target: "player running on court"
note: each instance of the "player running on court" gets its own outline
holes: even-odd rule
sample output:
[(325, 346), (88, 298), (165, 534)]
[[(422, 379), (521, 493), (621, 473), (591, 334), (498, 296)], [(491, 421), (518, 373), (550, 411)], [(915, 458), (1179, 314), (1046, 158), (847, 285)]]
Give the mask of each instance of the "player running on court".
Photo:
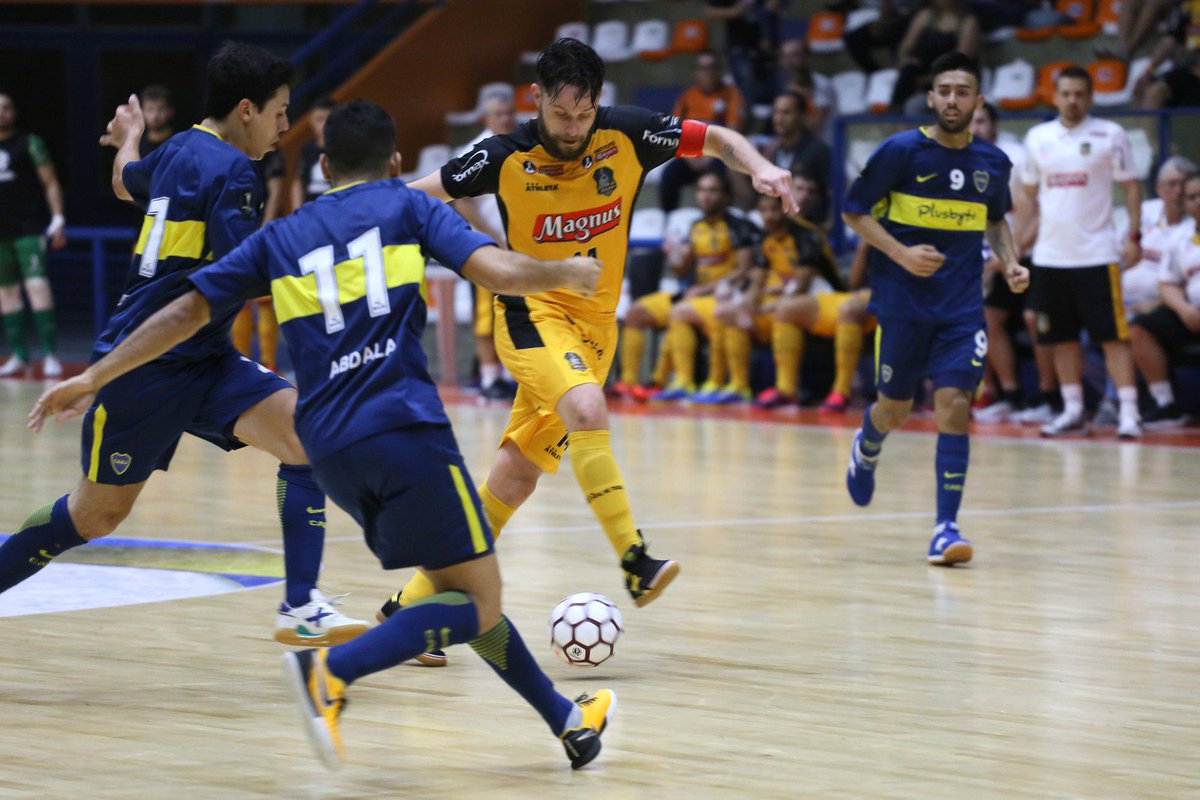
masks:
[[(275, 640), (288, 644), (334, 644), (366, 631), (366, 623), (343, 616), (316, 588), (324, 542), (324, 501), (291, 420), (297, 393), (288, 382), (240, 355), (231, 345), (229, 331), (236, 309), (220, 315), (163, 356), (105, 387), (85, 415), (82, 433), (82, 478), (72, 492), (30, 515), (20, 530), (0, 546), (0, 592), (26, 579), (68, 549), (109, 534), (126, 518), (153, 471), (166, 470), (184, 431), (228, 450), (253, 445), (281, 459), (276, 490), (284, 544), (286, 596), (277, 616)], [(144, 124), (136, 95), (118, 110), (101, 142), (119, 148), (112, 172), (114, 193), (146, 210), (124, 294), (93, 350), (93, 362), (112, 350), (143, 320), (188, 290), (187, 275), (210, 260), (227, 254), (258, 228), (265, 190), (251, 160), (261, 158), (286, 129), (291, 65), (266, 51), (245, 44), (227, 43), (210, 60), (204, 122), (174, 136), (139, 161), (138, 147)]]
[[(751, 174), (756, 190), (783, 197), (789, 212), (795, 212), (789, 173), (767, 162), (744, 137), (728, 129), (627, 106), (597, 107), (605, 66), (593, 49), (573, 39), (559, 39), (540, 53), (534, 92), (539, 115), (509, 135), (490, 138), (412, 185), (441, 200), (495, 193), (503, 209), (509, 246), (519, 252), (547, 258), (583, 253), (596, 255), (606, 265), (597, 292), (589, 298), (565, 289), (522, 297), (502, 296), (497, 300), (496, 345), (501, 359), (520, 385), (494, 466), (478, 490), (496, 535), (532, 493), (543, 472), (555, 472), (568, 445), (576, 480), (624, 569), (626, 587), (639, 607), (655, 599), (680, 570), (677, 562), (652, 558), (635, 523), (622, 475), (612, 450), (603, 387), (618, 343), (616, 312), (626, 258), (631, 213), (645, 172), (674, 157), (716, 156), (733, 169)], [(380, 611), (387, 613), (430, 592), (428, 581), (419, 574)]]
[(868, 265), (872, 290), (869, 310), (877, 316), (876, 343), (878, 401), (867, 408), (861, 428), (855, 434), (847, 477), (848, 490), (856, 505), (869, 505), (874, 490), (875, 474), (886, 433), (902, 425), (909, 415), (917, 383), (927, 374), (933, 379), (938, 436), (935, 462), (936, 522), (927, 557), (930, 563), (947, 565), (971, 560), (973, 545), (961, 535), (956, 521), (968, 468), (968, 429), (972, 396), (983, 375), (988, 340), (982, 305), (982, 241), (985, 234), (1013, 291), (1022, 293), (1028, 286), (1029, 271), (1017, 263), (1018, 256), (1005, 215), (1012, 205), (1008, 187), (1012, 164), (999, 148), (970, 134), (971, 117), (982, 102), (979, 68), (967, 55), (953, 51), (938, 58), (931, 67), (935, 77), (927, 101), (938, 117), (935, 125), (893, 135), (877, 148), (848, 192), (843, 219), (873, 247)]
[(501, 580), (489, 528), (426, 364), (420, 337), (426, 321), (423, 249), (473, 282), (510, 296), (565, 286), (586, 297), (595, 287), (602, 268), (593, 258), (577, 258), (545, 262), (496, 247), (448, 207), (394, 179), (400, 168), (393, 121), (380, 106), (358, 99), (334, 110), (326, 125), (324, 162), (334, 188), (288, 217), (267, 226), (222, 260), (191, 275), (182, 287), (188, 292), (141, 325), (116, 349), (81, 375), (46, 392), (29, 416), (35, 428), (47, 415), (79, 413), (93, 392), (199, 330), (217, 314), (234, 313), (247, 298), (271, 294), (296, 365), (300, 395), (295, 422), (321, 487), (362, 526), (366, 542), (385, 569), (421, 565), (436, 591), (351, 642), (326, 650), (305, 650), (285, 655), (285, 673), (300, 703), (308, 731), (324, 764), (335, 769), (343, 758), (339, 724), (348, 684), (432, 648), (467, 642), (544, 717), (577, 769), (596, 756), (614, 697), (607, 689), (572, 701), (555, 690), (500, 607)]

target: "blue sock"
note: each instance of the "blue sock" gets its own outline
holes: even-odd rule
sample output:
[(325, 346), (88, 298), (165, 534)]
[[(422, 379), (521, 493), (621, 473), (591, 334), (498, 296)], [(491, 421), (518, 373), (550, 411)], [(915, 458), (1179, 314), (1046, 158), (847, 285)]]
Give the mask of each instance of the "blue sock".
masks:
[(311, 590), (315, 589), (321, 565), (325, 533), (325, 497), (313, 477), (311, 467), (306, 465), (281, 465), (278, 471), (277, 488), (278, 509), (282, 528), (286, 579), (286, 603), (294, 608), (309, 603)]
[(42, 569), (55, 557), (69, 549), (86, 543), (75, 528), (67, 509), (68, 495), (64, 495), (56, 501), (34, 512), (27, 518), (18, 532), (10, 536), (0, 547), (0, 593), (23, 581)]
[(471, 647), (487, 662), (502, 679), (540, 713), (556, 737), (562, 734), (571, 715), (575, 708), (575, 704), (555, 690), (553, 684), (534, 659), (516, 629), (505, 616), (501, 616), (501, 621), (490, 630), (470, 642)]
[(969, 438), (967, 434), (956, 434), (940, 433), (937, 442), (935, 464), (937, 484), (937, 523), (956, 521), (957, 514), (961, 503), (969, 459)]
[(478, 621), (475, 605), (468, 595), (454, 590), (428, 596), (402, 608), (380, 625), (352, 640), (328, 650), (327, 665), (334, 675), (347, 683), (394, 666), (424, 651), (444, 648), (473, 639), (478, 631)]
[(870, 458), (878, 457), (887, 434), (879, 432), (871, 421), (871, 405), (865, 410), (862, 428), (863, 434), (860, 441), (860, 447), (863, 454)]

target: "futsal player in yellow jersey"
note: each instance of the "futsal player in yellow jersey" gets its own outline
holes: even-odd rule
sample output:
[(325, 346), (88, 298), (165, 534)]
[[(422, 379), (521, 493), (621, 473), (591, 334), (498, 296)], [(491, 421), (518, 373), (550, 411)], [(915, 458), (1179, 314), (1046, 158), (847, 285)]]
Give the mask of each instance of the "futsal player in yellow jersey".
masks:
[[(539, 115), (510, 134), (493, 137), (411, 185), (441, 199), (495, 193), (502, 209), (510, 248), (539, 258), (578, 253), (595, 255), (605, 264), (599, 287), (590, 298), (567, 290), (497, 299), (496, 342), (498, 353), (520, 386), (493, 468), (479, 491), (494, 534), (499, 534), (517, 508), (529, 498), (543, 472), (555, 472), (569, 445), (572, 467), (583, 494), (610, 541), (624, 571), (626, 587), (639, 607), (655, 599), (680, 570), (677, 562), (650, 558), (634, 520), (624, 482), (610, 444), (606, 403), (602, 388), (612, 362), (617, 336), (616, 308), (623, 278), (632, 209), (645, 172), (673, 157), (716, 156), (732, 169), (750, 174), (757, 191), (783, 197), (789, 211), (795, 211), (789, 174), (765, 160), (743, 136), (728, 129), (627, 106), (596, 107), (604, 76), (604, 64), (593, 49), (574, 39), (559, 39), (540, 53), (533, 92)], [(385, 615), (432, 590), (420, 573), (380, 611)]]

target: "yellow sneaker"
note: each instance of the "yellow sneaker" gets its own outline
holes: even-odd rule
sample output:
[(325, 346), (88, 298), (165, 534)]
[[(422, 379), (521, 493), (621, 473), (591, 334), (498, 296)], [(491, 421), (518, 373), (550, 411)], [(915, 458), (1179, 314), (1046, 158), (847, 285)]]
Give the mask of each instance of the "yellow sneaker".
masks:
[(339, 728), (339, 717), (346, 704), (344, 695), (346, 684), (326, 669), (327, 650), (308, 649), (286, 653), (283, 658), (284, 677), (297, 699), (305, 729), (323, 764), (330, 770), (340, 769), (344, 758), (344, 750)]
[(599, 753), (601, 749), (600, 735), (607, 726), (609, 714), (616, 708), (616, 694), (610, 690), (602, 689), (590, 695), (586, 693), (576, 698), (575, 702), (581, 710), (583, 720), (581, 724), (562, 733), (560, 737), (573, 769), (579, 769), (592, 761)]

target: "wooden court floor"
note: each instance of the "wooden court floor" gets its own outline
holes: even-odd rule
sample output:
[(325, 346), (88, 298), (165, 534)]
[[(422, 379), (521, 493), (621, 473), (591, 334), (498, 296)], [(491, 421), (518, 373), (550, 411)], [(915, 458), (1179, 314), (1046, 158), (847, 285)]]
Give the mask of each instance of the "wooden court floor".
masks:
[[(499, 542), (509, 615), (564, 692), (610, 686), (620, 701), (597, 762), (575, 774), (542, 723), (468, 648), (454, 648), (445, 670), (405, 666), (366, 678), (352, 688), (343, 728), (350, 762), (341, 773), (327, 773), (315, 762), (278, 675), (281, 647), (270, 640), (280, 586), (161, 602), (0, 618), (0, 797), (7, 798), (869, 798), (1200, 798), (1200, 536), (1200, 449), (1169, 446), (976, 437), (961, 523), (977, 550), (969, 568), (932, 568), (923, 561), (932, 522), (934, 436), (902, 431), (888, 439), (873, 506), (854, 508), (841, 482), (852, 428), (626, 414), (615, 418), (615, 439), (640, 524), (654, 552), (681, 559), (682, 576), (655, 604), (637, 610), (624, 594), (611, 551), (577, 493), (570, 471), (547, 479)], [(226, 454), (193, 439), (184, 442), (169, 473), (157, 473), (120, 536), (278, 548), (272, 462), (258, 453)], [(27, 513), (69, 489), (78, 474), (78, 422), (33, 437), (20, 426), (39, 384), (0, 382), (0, 530), (13, 531)], [(612, 661), (592, 671), (556, 662), (547, 645), (546, 616), (561, 596), (585, 589), (609, 594), (624, 610), (627, 630)], [(347, 516), (331, 512), (323, 586), (345, 593), (349, 612), (367, 618), (405, 576), (380, 571)], [(450, 409), (475, 478), (482, 478), (506, 417), (504, 409), (461, 404)], [(33, 580), (61, 590), (70, 566), (55, 563)]]

